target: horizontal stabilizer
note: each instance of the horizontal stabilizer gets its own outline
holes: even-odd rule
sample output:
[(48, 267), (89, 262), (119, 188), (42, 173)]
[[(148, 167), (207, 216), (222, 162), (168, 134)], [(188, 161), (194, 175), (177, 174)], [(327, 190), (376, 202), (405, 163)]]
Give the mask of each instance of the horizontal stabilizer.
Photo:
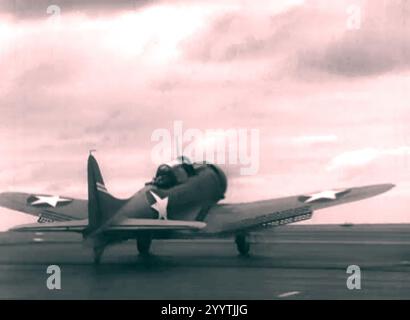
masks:
[(88, 226), (88, 219), (84, 219), (82, 220), (78, 220), (62, 222), (43, 223), (39, 223), (29, 224), (20, 225), (9, 230), (9, 231), (30, 232), (81, 232), (85, 230)]
[[(108, 226), (104, 231), (122, 231), (159, 230), (196, 230), (204, 228), (207, 224), (203, 222), (193, 221), (167, 220), (146, 219), (126, 219)], [(64, 222), (27, 224), (18, 226), (14, 228), (10, 229), (10, 231), (28, 232), (82, 232), (88, 227), (88, 219), (83, 220), (71, 221)]]
[(205, 227), (207, 223), (196, 221), (168, 220), (147, 219), (126, 219), (111, 225), (105, 230), (181, 230), (185, 229), (192, 230), (201, 229)]

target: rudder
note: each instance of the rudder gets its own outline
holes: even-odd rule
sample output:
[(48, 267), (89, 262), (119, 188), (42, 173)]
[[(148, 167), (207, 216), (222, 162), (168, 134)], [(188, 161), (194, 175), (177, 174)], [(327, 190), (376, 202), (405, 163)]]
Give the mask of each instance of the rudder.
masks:
[(87, 168), (88, 182), (88, 216), (89, 222), (88, 233), (96, 230), (111, 218), (125, 202), (124, 200), (117, 199), (110, 194), (105, 186), (103, 178), (97, 162), (93, 155), (89, 155)]

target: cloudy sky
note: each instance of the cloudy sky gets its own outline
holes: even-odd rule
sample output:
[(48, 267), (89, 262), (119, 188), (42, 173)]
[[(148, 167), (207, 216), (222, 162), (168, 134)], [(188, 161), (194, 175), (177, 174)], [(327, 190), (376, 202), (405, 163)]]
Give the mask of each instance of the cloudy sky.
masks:
[[(86, 198), (86, 161), (89, 149), (95, 148), (109, 191), (121, 197), (129, 196), (152, 177), (156, 166), (149, 157), (154, 145), (150, 137), (157, 128), (171, 129), (175, 120), (183, 121), (184, 128), (209, 129), (256, 128), (260, 130), (260, 166), (257, 175), (241, 176), (236, 169), (225, 166), (231, 181), (226, 201), (253, 200), (309, 192), (329, 188), (391, 182), (397, 185), (392, 191), (379, 197), (317, 213), (311, 223), (357, 223), (410, 222), (410, 129), (408, 125), (410, 118), (410, 4), (404, 0), (363, 0), (215, 1), (143, 1), (5, 0), (0, 3), (0, 190), (57, 194)], [(1, 209), (0, 229), (28, 219), (23, 215), (11, 215), (10, 211)]]

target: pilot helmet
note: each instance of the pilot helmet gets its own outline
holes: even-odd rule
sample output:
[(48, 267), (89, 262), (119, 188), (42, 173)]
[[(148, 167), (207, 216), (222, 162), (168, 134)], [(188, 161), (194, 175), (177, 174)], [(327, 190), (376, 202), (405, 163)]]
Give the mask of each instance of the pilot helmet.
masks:
[(172, 170), (170, 166), (166, 164), (162, 164), (158, 167), (156, 175), (157, 177), (161, 176), (165, 176), (171, 174), (169, 173), (173, 171)]

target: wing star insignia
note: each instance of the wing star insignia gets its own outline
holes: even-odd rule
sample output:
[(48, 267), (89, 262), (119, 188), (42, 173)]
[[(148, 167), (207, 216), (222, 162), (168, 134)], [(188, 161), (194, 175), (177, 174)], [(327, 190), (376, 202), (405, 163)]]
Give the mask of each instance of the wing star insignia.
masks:
[(55, 208), (59, 203), (67, 203), (72, 201), (72, 199), (62, 198), (59, 196), (47, 196), (35, 195), (33, 196), (35, 199), (29, 202), (30, 205), (35, 206), (41, 205), (45, 204)]
[(350, 190), (346, 189), (341, 189), (343, 190), (327, 190), (315, 193), (305, 196), (301, 197), (301, 201), (305, 203), (310, 203), (323, 200), (327, 201), (331, 200), (329, 201), (335, 200), (343, 194), (347, 193)]

